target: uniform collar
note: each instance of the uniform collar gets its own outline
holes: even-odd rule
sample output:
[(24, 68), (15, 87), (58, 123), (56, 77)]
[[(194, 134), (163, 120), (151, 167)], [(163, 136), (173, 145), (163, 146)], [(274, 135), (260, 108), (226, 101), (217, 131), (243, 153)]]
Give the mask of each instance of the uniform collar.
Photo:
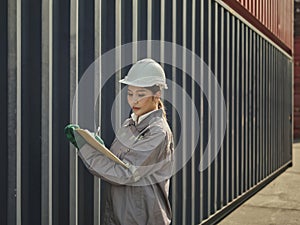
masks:
[(128, 121), (128, 123), (124, 126), (128, 125), (127, 126), (133, 125), (140, 131), (141, 131), (146, 127), (147, 127), (152, 119), (156, 117), (162, 118), (163, 114), (163, 113), (162, 109), (157, 109), (159, 110), (154, 110), (143, 115), (139, 118), (139, 120), (138, 124), (135, 123), (136, 117), (135, 115), (131, 115), (131, 117)]
[(132, 119), (135, 123), (137, 125), (143, 121), (147, 116), (156, 111), (157, 110), (152, 110), (154, 111), (151, 111), (145, 114), (140, 116), (141, 117), (136, 116), (136, 114), (134, 113), (131, 114), (131, 117)]

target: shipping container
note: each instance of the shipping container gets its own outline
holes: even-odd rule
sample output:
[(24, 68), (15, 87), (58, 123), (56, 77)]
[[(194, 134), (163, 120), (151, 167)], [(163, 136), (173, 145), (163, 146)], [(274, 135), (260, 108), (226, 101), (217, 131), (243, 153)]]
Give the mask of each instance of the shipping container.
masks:
[(262, 32), (266, 34), (270, 38), (290, 52), (290, 55), (293, 48), (293, 15), (294, 17), (293, 2), (295, 0), (224, 0), (224, 2), (241, 15), (245, 18)]
[[(129, 114), (123, 106), (122, 89), (117, 80), (126, 75), (131, 64), (142, 58), (153, 57), (164, 67), (169, 84), (169, 90), (165, 92), (168, 121), (174, 134), (176, 146), (181, 146), (179, 154), (188, 162), (171, 178), (170, 199), (173, 212), (172, 225), (197, 224), (212, 224), (216, 223), (262, 188), (292, 164), (292, 106), (293, 64), (289, 41), (288, 15), (280, 15), (280, 20), (286, 17), (286, 26), (278, 27), (279, 10), (292, 2), (275, 0), (276, 6), (269, 1), (239, 1), (261, 21), (269, 23), (277, 37), (263, 32), (244, 11), (239, 11), (227, 1), (167, 0), (135, 0), (131, 1), (115, 0), (44, 0), (40, 1), (26, 0), (1, 0), (0, 12), (4, 19), (0, 26), (1, 34), (0, 69), (4, 75), (0, 83), (1, 127), (0, 136), (1, 140), (0, 163), (1, 184), (0, 195), (0, 225), (50, 225), (54, 224), (73, 225), (99, 225), (105, 205), (103, 201), (105, 182), (91, 175), (78, 157), (75, 148), (65, 139), (64, 128), (68, 123), (79, 123), (82, 127), (94, 130), (99, 124), (103, 131), (101, 135), (108, 147), (114, 139), (114, 126), (119, 126), (122, 120), (120, 113)], [(85, 88), (76, 91), (88, 72), (98, 75)], [(263, 9), (275, 8), (275, 13), (270, 16)], [(213, 131), (217, 139), (209, 145)], [(91, 98), (84, 98), (85, 93), (96, 94)], [(198, 167), (203, 160), (207, 168)], [(114, 111), (115, 101), (121, 106)], [(189, 107), (187, 99), (191, 99), (193, 107)], [(205, 63), (198, 66), (198, 57)], [(111, 58), (101, 58), (112, 52)], [(195, 152), (188, 157), (193, 145)], [(101, 95), (97, 97), (97, 90), (101, 90)], [(282, 29), (287, 29), (284, 37)], [(222, 98), (226, 107), (222, 108)], [(211, 76), (215, 82), (208, 81)], [(86, 122), (82, 118), (92, 119)], [(108, 73), (110, 78), (105, 80)]]

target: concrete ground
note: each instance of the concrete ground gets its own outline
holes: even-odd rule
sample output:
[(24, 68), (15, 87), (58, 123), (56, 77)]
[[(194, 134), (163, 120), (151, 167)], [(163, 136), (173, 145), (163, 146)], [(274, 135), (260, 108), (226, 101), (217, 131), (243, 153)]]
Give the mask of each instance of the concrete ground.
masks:
[(300, 225), (300, 143), (298, 143), (293, 145), (293, 167), (288, 169), (255, 195), (234, 211), (219, 223), (221, 225)]

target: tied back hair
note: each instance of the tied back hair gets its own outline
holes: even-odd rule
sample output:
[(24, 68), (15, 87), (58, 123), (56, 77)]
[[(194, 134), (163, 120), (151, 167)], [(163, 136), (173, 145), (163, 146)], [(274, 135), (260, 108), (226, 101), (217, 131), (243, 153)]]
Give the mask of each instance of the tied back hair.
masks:
[[(163, 102), (159, 97), (158, 104), (158, 108), (162, 110), (164, 119), (166, 119), (166, 114), (165, 107)], [(161, 91), (161, 87), (157, 85), (156, 85), (149, 87), (144, 87), (149, 90), (154, 94), (155, 94), (159, 91)]]

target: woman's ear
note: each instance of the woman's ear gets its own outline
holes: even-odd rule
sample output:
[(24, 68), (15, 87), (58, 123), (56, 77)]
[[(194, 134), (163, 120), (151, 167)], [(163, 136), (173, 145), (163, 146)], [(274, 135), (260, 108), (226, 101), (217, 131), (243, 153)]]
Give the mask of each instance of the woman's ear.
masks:
[(156, 103), (158, 103), (160, 99), (161, 98), (155, 95), (153, 96), (152, 97), (152, 101)]
[(157, 98), (161, 98), (161, 91), (157, 91), (154, 96), (155, 97)]

